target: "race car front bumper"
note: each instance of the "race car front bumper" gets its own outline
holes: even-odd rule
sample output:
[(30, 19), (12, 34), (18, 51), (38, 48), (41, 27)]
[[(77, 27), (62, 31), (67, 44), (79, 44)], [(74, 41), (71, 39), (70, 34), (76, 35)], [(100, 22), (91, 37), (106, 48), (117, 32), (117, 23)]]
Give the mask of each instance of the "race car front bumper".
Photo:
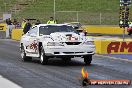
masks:
[(48, 56), (78, 56), (93, 55), (95, 52), (95, 45), (86, 45), (82, 46), (64, 46), (58, 47), (60, 46), (56, 47), (53, 46), (47, 47), (43, 50), (45, 50), (45, 55)]

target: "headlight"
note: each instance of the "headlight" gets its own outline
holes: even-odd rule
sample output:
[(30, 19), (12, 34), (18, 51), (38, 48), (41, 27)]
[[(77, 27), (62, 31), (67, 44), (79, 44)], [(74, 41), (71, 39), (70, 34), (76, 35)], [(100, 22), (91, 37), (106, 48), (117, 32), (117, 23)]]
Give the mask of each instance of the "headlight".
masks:
[(82, 44), (89, 45), (94, 45), (94, 41), (87, 41)]
[(60, 42), (49, 42), (48, 41), (47, 46), (64, 46), (64, 44)]

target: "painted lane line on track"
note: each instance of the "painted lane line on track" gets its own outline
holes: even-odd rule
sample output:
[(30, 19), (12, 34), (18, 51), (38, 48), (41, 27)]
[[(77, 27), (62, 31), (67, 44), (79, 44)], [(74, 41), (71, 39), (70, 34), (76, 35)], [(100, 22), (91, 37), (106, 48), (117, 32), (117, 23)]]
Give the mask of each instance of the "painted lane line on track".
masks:
[(97, 56), (107, 58), (109, 58), (115, 60), (119, 60), (123, 61), (132, 62), (132, 60), (130, 60), (123, 58), (118, 58), (110, 56), (98, 55), (94, 55)]
[(2, 76), (0, 74), (0, 88), (23, 88), (19, 86), (11, 81), (10, 81)]

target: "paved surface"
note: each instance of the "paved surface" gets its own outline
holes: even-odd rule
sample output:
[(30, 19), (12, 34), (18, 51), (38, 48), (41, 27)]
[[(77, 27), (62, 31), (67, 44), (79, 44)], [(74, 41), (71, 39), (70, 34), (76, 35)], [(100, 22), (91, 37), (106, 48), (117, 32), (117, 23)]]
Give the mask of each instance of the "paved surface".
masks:
[[(93, 61), (91, 66), (86, 66), (81, 58), (75, 58), (66, 66), (64, 66), (61, 60), (57, 59), (51, 59), (48, 65), (42, 66), (39, 62), (38, 60), (34, 60), (31, 62), (23, 62), (20, 60), (19, 43), (11, 40), (1, 40), (0, 38), (0, 75), (14, 83), (19, 86), (25, 88), (82, 88), (78, 80), (81, 75), (81, 68), (84, 67), (85, 67), (86, 70), (88, 70), (90, 79), (127, 79), (132, 80), (132, 62), (128, 61), (121, 60), (109, 58), (109, 57), (100, 56), (96, 55), (93, 57)], [(128, 86), (124, 85), (125, 86), (113, 85), (92, 85), (88, 87), (85, 88), (132, 88), (132, 85)], [(3, 87), (0, 83), (0, 88), (6, 88), (4, 87)]]
[(132, 36), (129, 36), (125, 37), (124, 40), (123, 39), (123, 37), (120, 35), (111, 35), (113, 36), (107, 35), (101, 35), (103, 36), (97, 35), (92, 35), (90, 36), (90, 35), (86, 37), (90, 37), (94, 39), (95, 40), (107, 40), (114, 41), (132, 41)]
[[(102, 37), (106, 36), (113, 37), (123, 38), (123, 33), (122, 35), (118, 34), (119, 35), (115, 34), (116, 35), (112, 34), (114, 35), (106, 34), (88, 34), (88, 36), (93, 36)], [(127, 38), (132, 39), (132, 35), (129, 35), (125, 34), (124, 37)]]
[(117, 54), (111, 55), (113, 54), (108, 54), (104, 56), (110, 56), (111, 57), (123, 59), (132, 60), (132, 55), (130, 54)]

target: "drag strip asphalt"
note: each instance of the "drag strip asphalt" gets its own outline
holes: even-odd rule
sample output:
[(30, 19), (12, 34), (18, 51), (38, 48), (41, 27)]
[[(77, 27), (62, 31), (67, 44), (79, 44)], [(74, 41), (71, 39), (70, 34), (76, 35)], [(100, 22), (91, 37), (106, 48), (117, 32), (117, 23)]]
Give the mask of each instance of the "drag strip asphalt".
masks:
[[(115, 59), (117, 60), (107, 57), (103, 57), (99, 55), (94, 55), (92, 64), (90, 66), (86, 66), (82, 58), (78, 57), (77, 58), (73, 58), (71, 62), (65, 66), (64, 64), (63, 66), (62, 60), (58, 58), (54, 59), (55, 58), (50, 59), (48, 65), (41, 65), (39, 61), (40, 60), (33, 59), (33, 61), (29, 62), (22, 62), (21, 60), (19, 48), (19, 42), (11, 40), (8, 40), (0, 39), (0, 75), (5, 78), (9, 80), (19, 86), (23, 88), (82, 88), (80, 81), (79, 83), (79, 79), (81, 76), (81, 70), (83, 66), (88, 72), (89, 74), (89, 79), (125, 79), (132, 80), (132, 71), (131, 66), (132, 68), (132, 62), (124, 61), (125, 60)], [(83, 88), (131, 88), (132, 88), (132, 85), (90, 85), (86, 87)], [(4, 88), (1, 86), (0, 84), (0, 88)]]

